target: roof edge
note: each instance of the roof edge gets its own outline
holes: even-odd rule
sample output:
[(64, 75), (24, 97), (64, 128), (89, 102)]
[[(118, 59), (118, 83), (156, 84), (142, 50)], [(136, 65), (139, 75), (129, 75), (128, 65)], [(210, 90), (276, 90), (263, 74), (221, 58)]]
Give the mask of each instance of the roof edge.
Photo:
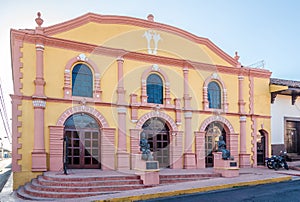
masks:
[(89, 12), (83, 15), (78, 17), (58, 24), (43, 28), (44, 34), (49, 36), (73, 29), (89, 22), (103, 23), (110, 24), (110, 23), (117, 24), (127, 24), (147, 28), (156, 29), (172, 33), (180, 36), (196, 43), (205, 45), (213, 51), (232, 66), (235, 66), (239, 63), (235, 59), (226, 53), (207, 38), (197, 36), (191, 33), (179, 28), (169, 25), (144, 19), (137, 18), (125, 16), (107, 15), (102, 15)]

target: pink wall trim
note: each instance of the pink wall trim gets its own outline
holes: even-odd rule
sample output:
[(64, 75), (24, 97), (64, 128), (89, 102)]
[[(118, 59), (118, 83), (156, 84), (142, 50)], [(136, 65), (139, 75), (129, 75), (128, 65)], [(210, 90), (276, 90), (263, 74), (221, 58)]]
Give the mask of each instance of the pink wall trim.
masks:
[(22, 135), (18, 130), (18, 128), (22, 126), (22, 122), (20, 121), (18, 121), (18, 116), (19, 118), (22, 114), (22, 111), (19, 110), (19, 106), (21, 106), (21, 101), (18, 96), (15, 96), (11, 95), (12, 101), (12, 170), (13, 172), (17, 172), (21, 171), (21, 165), (18, 164), (18, 160), (21, 160), (22, 158), (22, 154), (18, 154), (18, 149), (22, 148), (22, 144), (18, 142), (18, 140), (21, 136)]
[(142, 129), (143, 124), (149, 119), (152, 118), (156, 117), (161, 118), (167, 121), (167, 122), (169, 126), (170, 131), (178, 131), (178, 128), (176, 124), (172, 118), (168, 115), (162, 112), (158, 112), (152, 111), (142, 116), (138, 121), (135, 127), (135, 129)]
[(226, 133), (235, 133), (234, 129), (232, 125), (225, 117), (221, 116), (213, 116), (209, 117), (203, 121), (200, 127), (199, 132), (205, 132), (206, 127), (211, 123), (215, 121), (223, 123), (226, 127), (225, 126), (225, 130), (227, 129)]
[(216, 81), (220, 86), (222, 92), (221, 104), (222, 102), (221, 110), (224, 112), (228, 112), (228, 106), (229, 104), (227, 98), (227, 89), (225, 84), (221, 78), (220, 78), (218, 74), (214, 73), (211, 76), (206, 79), (203, 85), (203, 110), (206, 110), (213, 111), (217, 109), (210, 109), (209, 106), (208, 97), (207, 92), (208, 94), (207, 88), (208, 90), (208, 84), (212, 81)]
[(68, 117), (69, 117), (73, 114), (78, 113), (85, 113), (89, 114), (93, 116), (99, 121), (101, 126), (107, 128), (109, 128), (109, 125), (107, 121), (103, 115), (97, 110), (88, 106), (81, 105), (83, 106), (78, 106), (72, 107), (68, 109), (64, 112), (62, 114), (59, 118), (56, 124), (58, 126), (63, 126)]
[(23, 86), (22, 85), (21, 80), (23, 77), (23, 73), (21, 73), (21, 68), (23, 67), (23, 63), (21, 61), (22, 56), (23, 58), (23, 54), (20, 49), (24, 46), (22, 41), (15, 38), (14, 39), (13, 35), (11, 31), (11, 39), (12, 61), (12, 67), (14, 90), (14, 95), (11, 95), (12, 101), (12, 170), (13, 172), (17, 172), (21, 171), (22, 167), (18, 164), (18, 160), (22, 159), (22, 154), (18, 154), (18, 149), (22, 148), (22, 144), (18, 142), (18, 140), (22, 135), (18, 130), (18, 128), (22, 126), (22, 122), (18, 121), (18, 117), (22, 116), (22, 112), (23, 111), (19, 110), (19, 106), (21, 106), (21, 98), (17, 95), (21, 95), (21, 90)]
[[(105, 55), (113, 57), (117, 57), (121, 55), (126, 59), (129, 59), (157, 64), (166, 65), (182, 68), (182, 64), (190, 64), (189, 68), (201, 69), (202, 70), (214, 68), (217, 68), (217, 72), (225, 73), (230, 74), (237, 75), (241, 72), (241, 68), (237, 68), (235, 65), (231, 66), (211, 65), (192, 61), (188, 61), (183, 59), (178, 59), (166, 57), (127, 51), (122, 49), (117, 49), (105, 47), (102, 47), (98, 45), (89, 44), (76, 41), (72, 41), (68, 40), (49, 37), (45, 36), (37, 36), (29, 31), (25, 32), (20, 30), (11, 30), (11, 37), (31, 43), (35, 44), (35, 41), (40, 38), (44, 39), (45, 46), (49, 46), (54, 47), (82, 52), (88, 53), (93, 52), (94, 54)], [(243, 67), (243, 71), (245, 75), (250, 75), (256, 77), (266, 78), (270, 78), (271, 72), (267, 70), (263, 69), (258, 69)], [(96, 48), (97, 52), (94, 52)]]
[(101, 92), (102, 94), (100, 83), (100, 74), (97, 66), (95, 62), (94, 62), (90, 59), (86, 57), (79, 57), (82, 55), (80, 55), (73, 58), (68, 61), (65, 67), (64, 78), (64, 88), (63, 86), (64, 94), (64, 98), (71, 99), (72, 97), (72, 88), (71, 84), (72, 78), (72, 69), (75, 63), (79, 62), (87, 65), (92, 69), (93, 73), (93, 79), (94, 77), (93, 85), (94, 83), (93, 90), (93, 96), (94, 100), (99, 101), (101, 101)]
[(251, 117), (251, 131), (252, 129), (251, 134), (252, 139), (251, 144), (251, 149), (253, 165), (256, 166), (257, 166), (257, 132), (258, 134), (257, 125), (257, 119), (255, 117)]

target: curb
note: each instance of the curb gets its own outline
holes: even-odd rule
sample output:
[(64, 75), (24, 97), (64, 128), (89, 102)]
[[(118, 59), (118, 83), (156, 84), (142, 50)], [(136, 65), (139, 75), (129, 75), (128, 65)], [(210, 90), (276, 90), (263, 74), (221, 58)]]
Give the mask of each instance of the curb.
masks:
[(280, 182), (292, 180), (292, 176), (287, 176), (283, 177), (273, 178), (262, 180), (258, 180), (245, 182), (241, 182), (229, 184), (220, 185), (203, 187), (188, 189), (184, 190), (180, 190), (164, 192), (160, 192), (151, 194), (147, 194), (134, 196), (123, 197), (115, 198), (100, 200), (95, 200), (95, 202), (118, 202), (122, 201), (125, 202), (152, 199), (158, 198), (175, 196), (187, 194), (191, 194), (199, 192), (203, 192), (214, 191), (224, 189), (240, 187), (246, 186), (250, 186)]

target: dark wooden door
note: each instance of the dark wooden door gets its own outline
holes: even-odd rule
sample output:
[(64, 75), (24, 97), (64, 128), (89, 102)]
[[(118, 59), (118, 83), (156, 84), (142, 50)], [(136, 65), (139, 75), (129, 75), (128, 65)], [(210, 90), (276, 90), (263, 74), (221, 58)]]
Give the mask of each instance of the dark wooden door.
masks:
[(150, 149), (153, 153), (153, 159), (159, 162), (159, 167), (161, 168), (165, 168), (169, 167), (170, 162), (169, 159), (170, 158), (169, 153), (169, 145), (170, 143), (169, 136), (168, 132), (164, 131), (166, 132), (161, 131), (156, 134), (157, 133), (151, 133), (149, 130), (147, 135), (148, 137), (148, 142), (150, 146)]
[(68, 158), (68, 168), (101, 168), (100, 157), (100, 135), (98, 130), (92, 129), (82, 129), (78, 130), (74, 129), (65, 129), (65, 134), (68, 138), (68, 152), (67, 150)]
[(259, 137), (259, 139), (257, 139), (257, 165), (264, 165), (265, 163), (265, 135), (263, 134), (262, 133)]
[(157, 118), (152, 118), (148, 120), (147, 120), (145, 124), (143, 126), (143, 131), (146, 135), (146, 137), (150, 146), (150, 149), (153, 154), (154, 161), (155, 160), (159, 162), (159, 167), (162, 168), (168, 168), (170, 165), (170, 154), (169, 143), (170, 145), (169, 129), (165, 121), (161, 119)]

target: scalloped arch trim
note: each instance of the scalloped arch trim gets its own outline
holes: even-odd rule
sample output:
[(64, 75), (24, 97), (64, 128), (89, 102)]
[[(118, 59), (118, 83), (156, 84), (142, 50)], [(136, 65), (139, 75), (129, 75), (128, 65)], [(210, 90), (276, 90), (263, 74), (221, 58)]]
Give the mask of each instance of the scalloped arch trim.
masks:
[(153, 112), (150, 112), (142, 116), (138, 121), (136, 125), (135, 129), (142, 129), (143, 124), (149, 119), (152, 118), (156, 117), (166, 120), (169, 124), (171, 130), (174, 131), (178, 131), (177, 125), (176, 124), (170, 116), (164, 113), (160, 112), (156, 112), (152, 111)]
[(234, 129), (231, 123), (225, 118), (221, 116), (211, 116), (204, 120), (200, 128), (200, 132), (204, 132), (207, 126), (211, 123), (216, 121), (219, 122), (223, 123), (227, 128), (231, 134), (235, 133)]
[(86, 113), (93, 116), (97, 120), (98, 120), (101, 126), (101, 127), (105, 128), (109, 128), (108, 122), (107, 121), (101, 113), (97, 110), (93, 108), (86, 106), (82, 105), (84, 106), (80, 106), (72, 107), (68, 109), (64, 112), (63, 113), (59, 118), (56, 124), (58, 126), (63, 126), (66, 120), (72, 115), (78, 113)]

